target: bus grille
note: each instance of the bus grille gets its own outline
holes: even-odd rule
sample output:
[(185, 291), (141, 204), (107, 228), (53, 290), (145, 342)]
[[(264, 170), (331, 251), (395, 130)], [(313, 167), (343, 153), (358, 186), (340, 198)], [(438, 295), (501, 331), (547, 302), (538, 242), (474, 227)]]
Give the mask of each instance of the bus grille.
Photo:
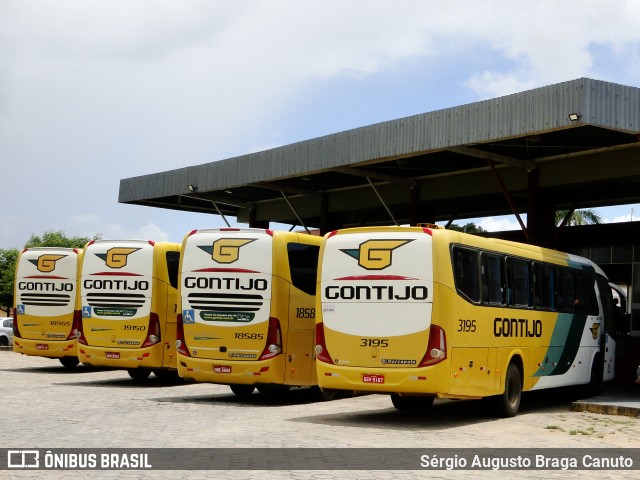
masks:
[(138, 308), (142, 307), (145, 304), (146, 298), (144, 294), (132, 294), (108, 292), (110, 293), (87, 293), (87, 301), (90, 307), (103, 307)]
[(20, 296), (20, 303), (25, 305), (42, 306), (68, 306), (71, 300), (71, 296), (67, 294), (58, 294), (36, 293), (22, 293)]
[(213, 310), (223, 312), (235, 312), (239, 311), (250, 312), (254, 312), (259, 311), (264, 302), (262, 295), (242, 294), (203, 293), (189, 293), (188, 300), (191, 308), (201, 310)]

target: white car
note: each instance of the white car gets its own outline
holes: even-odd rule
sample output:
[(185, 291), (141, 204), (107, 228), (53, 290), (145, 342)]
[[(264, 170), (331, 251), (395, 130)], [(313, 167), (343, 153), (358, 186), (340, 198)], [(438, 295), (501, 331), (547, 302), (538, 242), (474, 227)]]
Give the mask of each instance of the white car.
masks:
[(13, 319), (10, 317), (0, 317), (0, 346), (8, 346), (13, 344)]

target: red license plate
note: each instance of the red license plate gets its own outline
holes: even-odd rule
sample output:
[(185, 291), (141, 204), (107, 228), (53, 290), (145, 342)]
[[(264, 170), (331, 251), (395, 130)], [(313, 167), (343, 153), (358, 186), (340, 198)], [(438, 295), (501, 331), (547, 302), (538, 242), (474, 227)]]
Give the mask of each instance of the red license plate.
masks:
[(214, 365), (213, 367), (213, 371), (216, 373), (221, 373), (225, 374), (233, 372), (230, 366), (218, 365)]
[(48, 345), (46, 344), (36, 344), (36, 349), (39, 350), (48, 350)]
[(106, 352), (106, 358), (113, 359), (120, 359), (120, 353), (118, 352)]
[(368, 383), (383, 384), (384, 382), (384, 375), (376, 374), (363, 374), (362, 379), (363, 383)]

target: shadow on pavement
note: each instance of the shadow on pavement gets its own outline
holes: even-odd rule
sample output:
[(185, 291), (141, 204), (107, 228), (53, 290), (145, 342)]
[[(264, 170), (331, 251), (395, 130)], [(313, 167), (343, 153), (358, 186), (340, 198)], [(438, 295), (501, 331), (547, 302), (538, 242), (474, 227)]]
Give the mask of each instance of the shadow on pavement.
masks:
[(319, 398), (318, 393), (310, 388), (302, 388), (293, 388), (287, 392), (283, 393), (262, 393), (255, 391), (250, 395), (241, 397), (236, 395), (229, 390), (228, 393), (219, 393), (207, 395), (156, 398), (151, 400), (159, 402), (177, 403), (218, 404), (244, 406), (257, 406), (274, 407), (317, 403), (325, 401)]

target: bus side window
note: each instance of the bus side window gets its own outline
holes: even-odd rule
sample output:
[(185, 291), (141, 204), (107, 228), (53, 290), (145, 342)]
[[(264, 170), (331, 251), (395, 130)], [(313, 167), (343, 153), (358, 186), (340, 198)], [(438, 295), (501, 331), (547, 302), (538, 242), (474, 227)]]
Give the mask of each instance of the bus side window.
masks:
[(287, 250), (290, 272), (293, 286), (310, 295), (316, 295), (316, 280), (319, 251), (320, 247), (315, 245), (310, 245), (295, 243), (287, 243)]
[(561, 296), (558, 302), (559, 304), (559, 311), (570, 313), (574, 312), (575, 288), (575, 272), (567, 268), (563, 268), (559, 270), (560, 279), (559, 296)]
[(457, 291), (471, 301), (476, 302), (480, 301), (479, 268), (479, 255), (477, 251), (456, 247), (453, 248), (454, 265), (454, 275)]
[(576, 274), (576, 284), (574, 304), (574, 313), (593, 315), (598, 315), (598, 307), (595, 292), (595, 280), (594, 275), (583, 271), (578, 271)]
[(176, 251), (168, 251), (166, 254), (167, 271), (170, 284), (173, 288), (178, 288), (178, 273), (179, 265), (180, 253)]
[(506, 302), (506, 281), (504, 277), (504, 257), (483, 253), (482, 256), (482, 301), (494, 305), (504, 305)]
[(554, 269), (548, 265), (534, 264), (535, 280), (534, 286), (536, 299), (535, 306), (545, 310), (555, 310), (554, 294), (555, 290), (554, 283)]
[(508, 263), (509, 276), (508, 280), (509, 282), (507, 288), (510, 293), (511, 299), (511, 305), (519, 307), (529, 308), (531, 304), (531, 282), (530, 263), (522, 260), (509, 258), (507, 261)]

